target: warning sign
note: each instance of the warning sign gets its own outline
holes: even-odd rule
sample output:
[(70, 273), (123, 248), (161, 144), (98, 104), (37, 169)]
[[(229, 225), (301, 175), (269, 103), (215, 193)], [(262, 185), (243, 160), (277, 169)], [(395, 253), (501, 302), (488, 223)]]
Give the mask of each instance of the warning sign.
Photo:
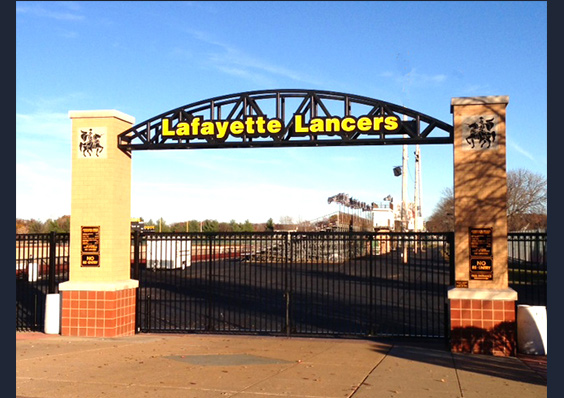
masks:
[(100, 266), (100, 226), (81, 226), (81, 238), (82, 242), (81, 255), (81, 266)]

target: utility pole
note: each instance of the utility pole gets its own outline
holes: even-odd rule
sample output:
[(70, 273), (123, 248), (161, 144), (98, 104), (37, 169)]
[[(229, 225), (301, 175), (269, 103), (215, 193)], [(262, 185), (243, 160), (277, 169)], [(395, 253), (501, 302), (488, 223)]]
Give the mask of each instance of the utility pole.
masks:
[[(408, 230), (407, 203), (407, 175), (408, 149), (406, 144), (404, 144), (402, 150), (402, 195), (401, 218), (401, 228), (402, 232), (406, 232)], [(403, 246), (402, 257), (404, 265), (407, 263), (407, 242), (403, 241)], [(407, 117), (408, 116), (404, 115), (402, 120), (407, 121)], [(405, 133), (403, 138), (409, 138)], [(405, 236), (403, 238), (405, 241)]]
[[(418, 232), (421, 230), (420, 225), (421, 220), (420, 189), (421, 185), (420, 166), (420, 148), (418, 143), (415, 150), (415, 179), (414, 202), (414, 232)], [(419, 244), (418, 239), (416, 239), (414, 248), (414, 252), (418, 254)]]
[(414, 203), (415, 208), (414, 211), (414, 231), (416, 232), (420, 230), (419, 226), (421, 214), (421, 201), (420, 192), (421, 186), (420, 163), (420, 147), (417, 143), (415, 153), (415, 180)]
[[(402, 194), (401, 198), (402, 202), (401, 209), (401, 226), (402, 232), (407, 231), (408, 227), (407, 206), (407, 183), (408, 151), (408, 147), (405, 143), (402, 149)], [(402, 120), (407, 121), (407, 117), (405, 114)], [(404, 134), (404, 138), (408, 138), (408, 136)]]

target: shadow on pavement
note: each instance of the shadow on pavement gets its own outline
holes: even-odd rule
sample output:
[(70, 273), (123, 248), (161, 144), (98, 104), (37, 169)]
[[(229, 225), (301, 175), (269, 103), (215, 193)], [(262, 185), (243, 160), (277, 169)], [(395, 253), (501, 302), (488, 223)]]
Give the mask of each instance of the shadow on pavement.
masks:
[(542, 375), (544, 369), (533, 369), (517, 357), (499, 357), (487, 355), (455, 353), (451, 353), (444, 340), (412, 339), (391, 338), (378, 340), (392, 345), (391, 349), (376, 345), (372, 348), (376, 351), (393, 357), (456, 369), (457, 372), (462, 371), (471, 372), (509, 380), (538, 385), (547, 385), (546, 376)]

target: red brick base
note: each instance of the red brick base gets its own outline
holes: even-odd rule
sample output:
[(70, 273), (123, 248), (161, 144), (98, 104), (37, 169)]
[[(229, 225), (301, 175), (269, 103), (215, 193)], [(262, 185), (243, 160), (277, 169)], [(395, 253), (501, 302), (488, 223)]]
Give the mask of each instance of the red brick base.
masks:
[(75, 291), (71, 290), (62, 292), (61, 334), (67, 336), (100, 337), (114, 337), (131, 335), (135, 334), (135, 322), (136, 288), (129, 289), (108, 291)]
[(451, 336), (451, 348), (452, 352), (458, 352), (504, 356), (515, 356), (516, 350), (516, 333), (515, 300), (510, 300), (450, 299)]

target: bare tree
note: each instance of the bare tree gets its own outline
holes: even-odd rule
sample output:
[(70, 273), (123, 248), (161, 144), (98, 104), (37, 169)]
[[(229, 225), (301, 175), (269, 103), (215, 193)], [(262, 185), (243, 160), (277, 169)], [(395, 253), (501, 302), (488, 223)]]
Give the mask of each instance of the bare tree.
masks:
[(508, 227), (509, 231), (513, 231), (546, 228), (547, 200), (547, 179), (542, 175), (523, 169), (518, 169), (507, 173), (507, 185)]
[[(507, 172), (507, 204), (508, 226), (508, 231), (517, 231), (531, 229), (546, 229), (547, 198), (547, 181), (545, 177), (539, 174), (523, 169), (513, 170)], [(454, 230), (454, 194), (452, 188), (447, 188), (443, 190), (442, 196), (433, 213), (427, 222), (427, 230), (432, 231), (441, 232)]]
[(508, 172), (507, 179), (508, 193), (507, 191), (508, 211), (508, 216), (523, 214), (545, 214), (547, 209), (547, 181), (545, 177), (527, 170), (521, 169)]
[(453, 189), (449, 187), (444, 189), (440, 200), (431, 216), (426, 223), (427, 230), (435, 232), (445, 232), (454, 231), (454, 196)]

